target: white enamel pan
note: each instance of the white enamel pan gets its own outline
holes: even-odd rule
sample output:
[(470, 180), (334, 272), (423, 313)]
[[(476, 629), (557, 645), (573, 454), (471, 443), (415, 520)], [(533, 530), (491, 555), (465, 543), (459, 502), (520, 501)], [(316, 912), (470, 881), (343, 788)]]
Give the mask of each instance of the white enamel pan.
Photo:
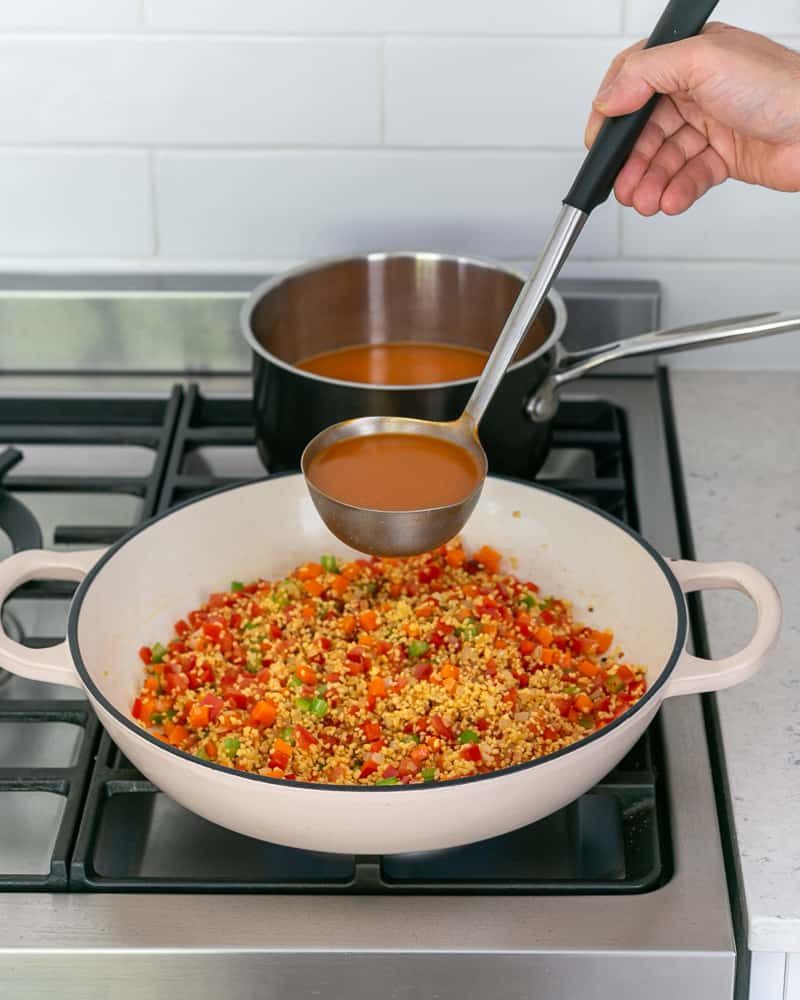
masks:
[[(183, 806), (222, 826), (265, 841), (319, 851), (372, 854), (433, 850), (481, 840), (533, 822), (574, 800), (605, 776), (641, 736), (664, 698), (725, 688), (746, 680), (758, 670), (779, 632), (782, 604), (771, 582), (755, 569), (739, 563), (705, 564), (667, 561), (628, 528), (578, 502), (541, 487), (490, 477), (463, 536), (467, 548), (487, 544), (516, 559), (516, 572), (539, 583), (543, 591), (572, 599), (578, 619), (613, 629), (629, 661), (647, 665), (648, 692), (634, 707), (601, 731), (549, 757), (492, 774), (442, 783), (389, 787), (341, 787), (282, 781), (229, 770), (172, 748), (143, 732), (129, 714), (143, 675), (137, 650), (171, 634), (171, 624), (234, 579), (280, 578), (298, 564), (327, 552), (347, 554), (319, 520), (300, 475), (288, 475), (219, 491), (146, 523), (108, 550), (71, 552), (24, 551), (0, 563), (0, 603), (22, 583), (32, 579), (82, 580), (71, 605), (66, 642), (48, 649), (29, 649), (0, 634), (0, 666), (29, 679), (83, 687), (98, 717), (122, 752), (151, 781)], [(745, 649), (725, 659), (702, 661), (686, 652), (687, 616), (684, 593), (711, 588), (737, 589), (750, 597), (757, 609), (756, 631)]]

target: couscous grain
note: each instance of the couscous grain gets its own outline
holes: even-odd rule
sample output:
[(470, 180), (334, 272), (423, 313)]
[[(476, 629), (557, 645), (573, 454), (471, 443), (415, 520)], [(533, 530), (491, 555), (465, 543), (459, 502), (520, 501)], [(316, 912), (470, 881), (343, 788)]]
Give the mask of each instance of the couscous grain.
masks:
[(422, 556), (400, 559), (373, 558), (342, 563), (329, 554), (301, 566), (281, 582), (232, 583), (230, 591), (213, 594), (205, 604), (176, 623), (172, 639), (139, 650), (147, 674), (131, 713), (141, 726), (173, 746), (228, 767), (276, 778), (326, 783), (384, 785), (451, 779), (497, 770), (552, 753), (605, 726), (643, 696), (645, 686), (644, 668), (626, 663), (611, 634), (573, 621), (567, 600), (540, 596), (538, 586), (501, 571), (501, 556), (486, 545), (468, 557), (458, 541)]

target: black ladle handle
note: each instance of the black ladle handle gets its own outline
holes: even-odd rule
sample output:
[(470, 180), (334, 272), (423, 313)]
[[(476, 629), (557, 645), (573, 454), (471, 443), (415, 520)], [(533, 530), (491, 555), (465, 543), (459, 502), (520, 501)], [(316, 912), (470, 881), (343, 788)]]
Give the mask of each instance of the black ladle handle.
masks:
[[(617, 177), (651, 115), (660, 95), (655, 94), (641, 109), (626, 115), (608, 119), (602, 126), (594, 143), (587, 155), (569, 192), (564, 200), (564, 204), (588, 213), (608, 198)], [(645, 46), (649, 48), (685, 39), (699, 34), (719, 0), (670, 0)]]

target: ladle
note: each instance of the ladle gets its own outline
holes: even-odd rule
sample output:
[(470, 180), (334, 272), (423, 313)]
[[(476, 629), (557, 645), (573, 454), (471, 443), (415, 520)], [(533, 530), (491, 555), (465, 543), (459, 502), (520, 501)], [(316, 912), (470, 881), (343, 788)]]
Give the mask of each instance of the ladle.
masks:
[[(476, 504), (489, 466), (477, 434), (479, 422), (593, 209), (607, 199), (618, 174), (650, 116), (659, 96), (655, 95), (641, 110), (605, 121), (566, 198), (536, 268), (520, 292), (461, 416), (453, 422), (437, 422), (393, 416), (371, 416), (338, 423), (322, 431), (307, 445), (300, 463), (313, 501), (324, 522), (337, 537), (359, 551), (383, 555), (409, 555), (427, 551), (459, 534)], [(320, 454), (343, 440), (375, 434), (428, 436), (445, 440), (469, 453), (476, 465), (476, 486), (466, 497), (445, 506), (405, 510), (383, 510), (350, 504), (320, 489), (309, 476), (309, 467)], [(670, 0), (645, 47), (674, 42), (700, 33), (718, 0)]]

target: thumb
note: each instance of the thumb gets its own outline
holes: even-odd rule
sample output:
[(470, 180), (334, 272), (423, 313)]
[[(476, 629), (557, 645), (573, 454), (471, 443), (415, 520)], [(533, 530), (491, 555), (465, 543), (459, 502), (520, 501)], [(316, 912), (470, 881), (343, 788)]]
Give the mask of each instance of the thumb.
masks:
[(632, 51), (624, 57), (615, 75), (602, 86), (593, 103), (593, 108), (610, 118), (639, 110), (655, 93), (667, 95), (690, 89), (695, 76), (700, 56), (698, 50), (703, 43), (702, 38), (693, 38), (648, 49)]

